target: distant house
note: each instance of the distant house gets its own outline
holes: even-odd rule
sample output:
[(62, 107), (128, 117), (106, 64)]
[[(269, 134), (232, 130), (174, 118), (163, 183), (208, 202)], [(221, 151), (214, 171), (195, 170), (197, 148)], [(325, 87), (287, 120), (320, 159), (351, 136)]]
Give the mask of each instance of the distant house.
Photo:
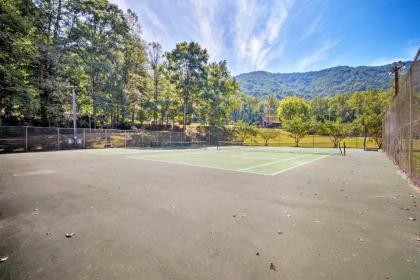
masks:
[(279, 128), (281, 127), (281, 123), (278, 117), (279, 116), (263, 116), (261, 120), (261, 126), (265, 128)]

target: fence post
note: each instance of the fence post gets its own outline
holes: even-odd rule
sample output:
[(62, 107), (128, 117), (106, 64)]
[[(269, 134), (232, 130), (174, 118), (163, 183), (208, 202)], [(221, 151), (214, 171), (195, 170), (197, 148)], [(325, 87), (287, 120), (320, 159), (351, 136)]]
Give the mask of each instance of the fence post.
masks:
[(124, 146), (126, 149), (126, 136), (127, 132), (125, 130), (124, 132)]
[(28, 149), (28, 126), (26, 126), (25, 129), (25, 150), (27, 153)]
[(60, 150), (60, 129), (61, 128), (57, 127), (57, 150)]
[(86, 128), (84, 128), (83, 131), (83, 144), (84, 150), (86, 147), (86, 135), (85, 134)]
[(107, 131), (105, 128), (105, 147), (106, 149), (108, 145), (107, 142)]
[(406, 92), (408, 89), (409, 105), (409, 145), (408, 149), (409, 161), (409, 175), (411, 178), (412, 174), (412, 150), (413, 146), (412, 135), (412, 101), (413, 103), (412, 96), (412, 92), (413, 88), (412, 81), (412, 75), (411, 70), (410, 68), (410, 72), (408, 75), (409, 79), (407, 79), (406, 84)]
[(312, 135), (313, 140), (312, 138), (313, 142), (312, 140), (313, 144), (313, 149), (315, 146), (315, 135)]

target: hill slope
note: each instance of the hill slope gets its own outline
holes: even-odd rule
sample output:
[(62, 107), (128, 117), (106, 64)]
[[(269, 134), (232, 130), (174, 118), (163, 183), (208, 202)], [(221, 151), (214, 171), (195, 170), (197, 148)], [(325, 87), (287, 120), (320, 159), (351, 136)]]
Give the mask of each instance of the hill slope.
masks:
[[(339, 66), (318, 71), (314, 71), (301, 73), (273, 73), (262, 71), (251, 72), (238, 75), (236, 78), (243, 92), (249, 95), (264, 97), (273, 94), (280, 98), (282, 97), (295, 95), (307, 98), (318, 96), (332, 96), (338, 93), (347, 92), (363, 91), (372, 88), (377, 88), (388, 89), (393, 78), (388, 74), (393, 65), (389, 64), (381, 66), (361, 66), (357, 67)], [(407, 69), (410, 63), (404, 68)]]

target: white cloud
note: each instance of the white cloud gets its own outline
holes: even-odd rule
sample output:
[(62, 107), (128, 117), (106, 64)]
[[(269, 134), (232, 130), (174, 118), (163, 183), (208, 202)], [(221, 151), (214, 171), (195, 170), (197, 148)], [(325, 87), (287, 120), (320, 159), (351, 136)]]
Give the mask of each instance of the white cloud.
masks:
[(302, 41), (306, 39), (315, 33), (321, 28), (324, 23), (325, 19), (322, 13), (319, 13), (312, 22), (308, 25), (306, 27), (303, 34), (302, 35), (299, 40), (300, 41)]
[(234, 28), (234, 47), (237, 52), (237, 61), (241, 61), (240, 63), (241, 71), (256, 70), (261, 70), (265, 69), (272, 59), (271, 50), (276, 44), (280, 36), (281, 30), (288, 15), (290, 9), (293, 3), (287, 0), (283, 1), (276, 1), (270, 5), (263, 5), (260, 1), (252, 0), (240, 0), (236, 2), (237, 6)]
[(192, 17), (193, 21), (191, 25), (193, 36), (202, 46), (206, 48), (210, 56), (210, 59), (214, 61), (224, 59), (223, 54), (225, 47), (223, 39), (224, 32), (224, 28), (217, 23), (217, 18), (222, 7), (222, 0), (187, 0), (188, 4), (191, 8)]
[(304, 57), (299, 61), (297, 65), (297, 69), (300, 71), (306, 71), (311, 70), (311, 67), (315, 64), (326, 59), (328, 56), (328, 52), (338, 44), (339, 40), (327, 40), (322, 44), (323, 45), (314, 52), (309, 55)]

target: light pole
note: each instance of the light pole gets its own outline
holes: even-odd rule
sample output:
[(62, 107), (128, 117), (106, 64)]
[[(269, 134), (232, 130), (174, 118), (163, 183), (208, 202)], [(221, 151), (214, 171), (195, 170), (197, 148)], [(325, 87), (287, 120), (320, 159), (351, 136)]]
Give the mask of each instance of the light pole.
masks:
[(77, 123), (76, 106), (76, 97), (75, 93), (74, 86), (71, 86), (72, 90), (72, 107), (73, 123), (74, 139), (76, 142), (77, 127)]

